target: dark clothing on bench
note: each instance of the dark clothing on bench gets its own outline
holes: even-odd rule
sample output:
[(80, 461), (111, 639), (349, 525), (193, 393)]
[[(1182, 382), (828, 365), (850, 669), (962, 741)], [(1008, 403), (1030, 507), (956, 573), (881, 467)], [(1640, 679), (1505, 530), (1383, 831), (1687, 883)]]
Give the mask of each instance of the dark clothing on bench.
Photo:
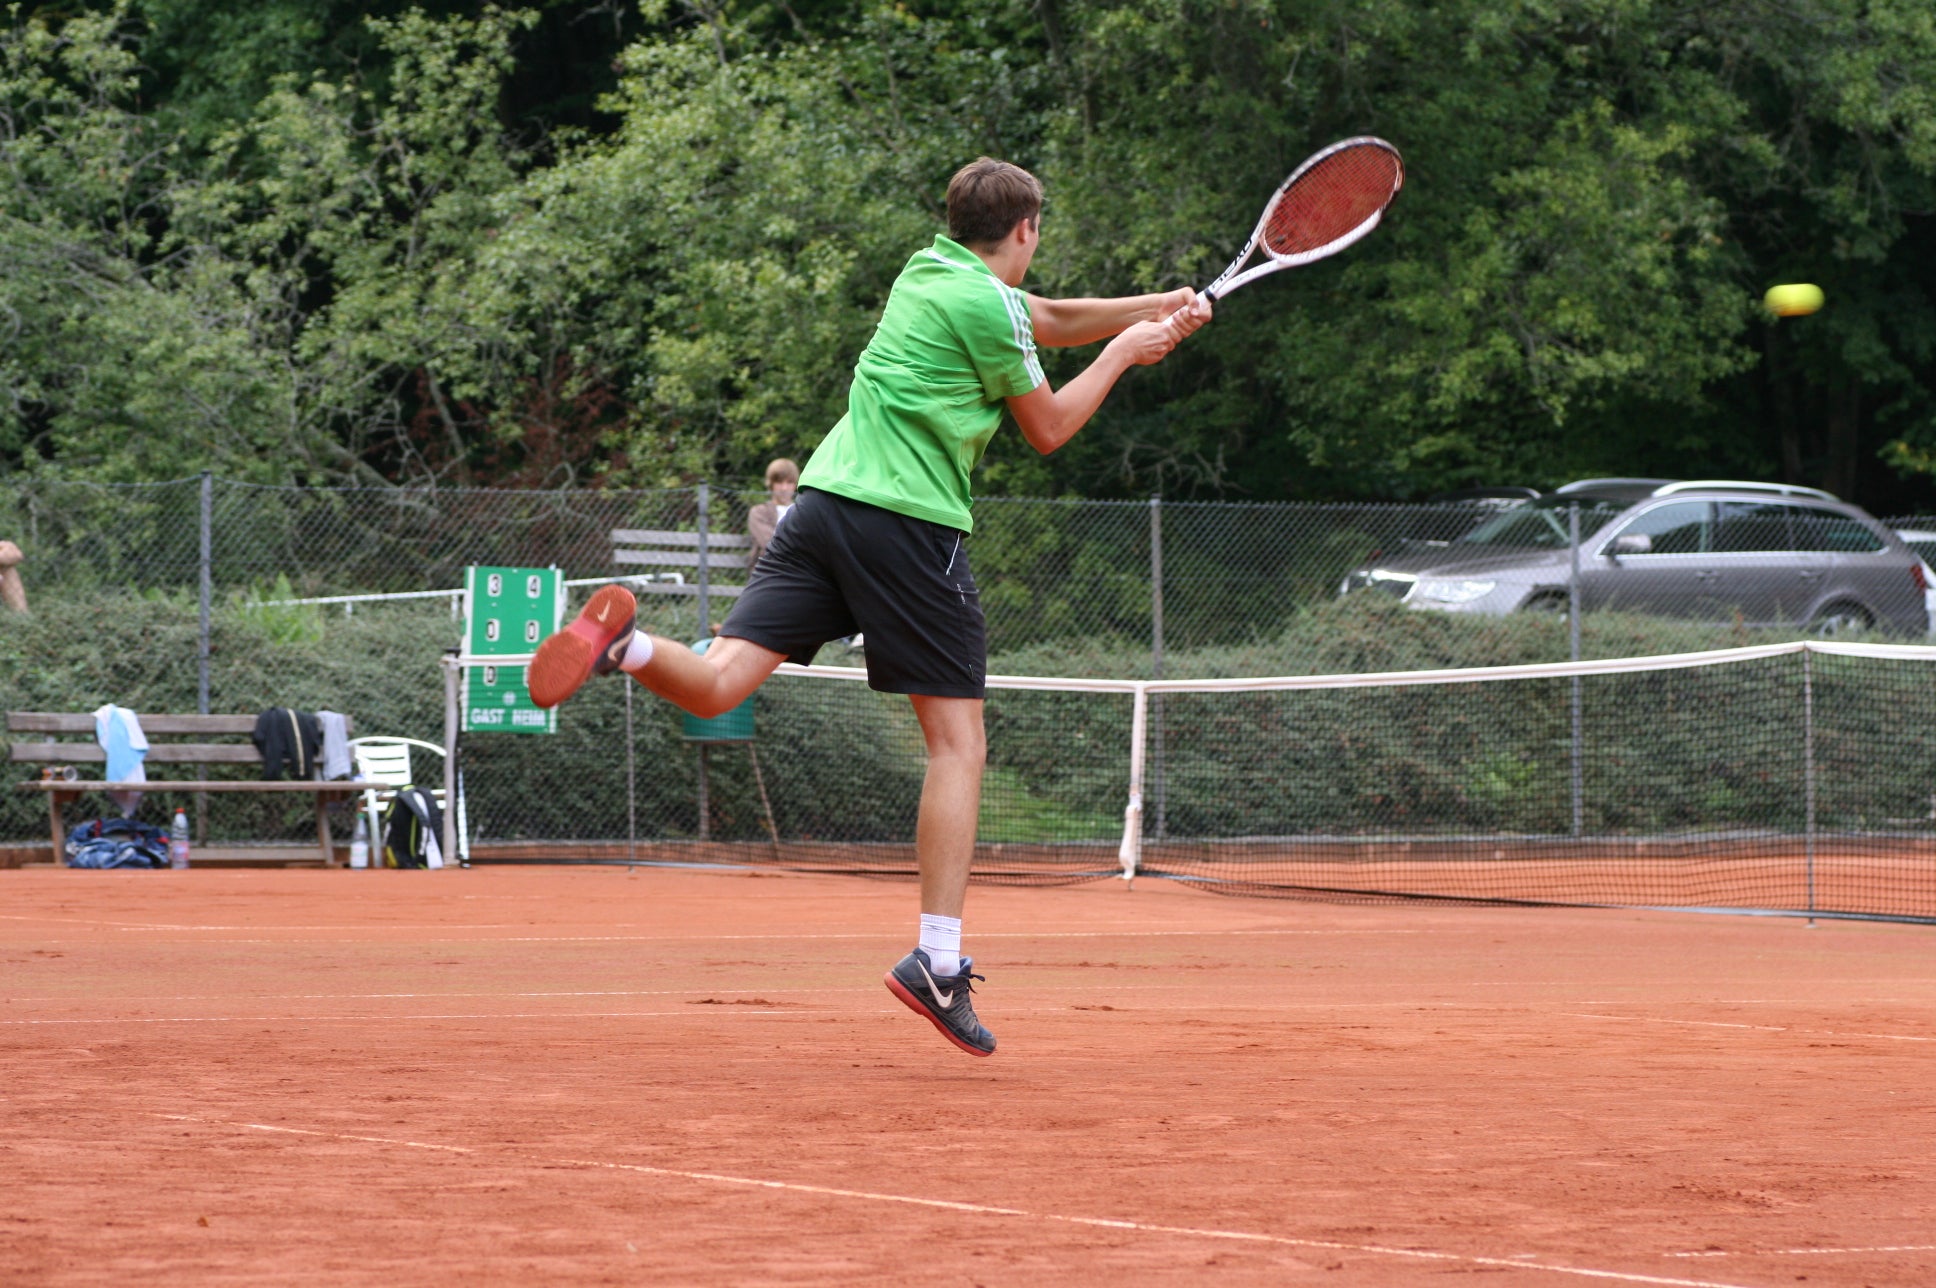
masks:
[(315, 779), (322, 742), (320, 723), (314, 713), (273, 706), (259, 714), (251, 738), (262, 757), (265, 782), (282, 779), (285, 763), (291, 780)]

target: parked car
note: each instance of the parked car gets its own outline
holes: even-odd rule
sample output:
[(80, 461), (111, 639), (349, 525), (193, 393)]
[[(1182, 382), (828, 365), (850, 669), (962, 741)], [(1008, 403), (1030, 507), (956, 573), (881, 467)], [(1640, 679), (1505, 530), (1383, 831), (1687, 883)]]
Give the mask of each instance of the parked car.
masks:
[(1936, 636), (1936, 532), (1912, 529), (1894, 529), (1895, 535), (1923, 560), (1925, 579), (1930, 582), (1930, 588), (1925, 591), (1925, 604), (1929, 620), (1928, 633)]
[(1572, 563), (1571, 513), (1578, 506), (1579, 594), (1585, 611), (1631, 611), (1763, 625), (1805, 624), (1822, 635), (1872, 627), (1923, 636), (1930, 626), (1926, 564), (1891, 531), (1860, 510), (1816, 489), (1781, 484), (1594, 478), (1573, 483), (1502, 513), (1445, 546), (1404, 549), (1347, 573), (1340, 593), (1376, 588), (1420, 609), (1500, 615), (1518, 611), (1567, 610)]
[(1539, 497), (1539, 489), (1519, 486), (1502, 486), (1464, 489), (1435, 494), (1427, 498), (1427, 504), (1464, 506), (1483, 511), (1493, 511), (1509, 509)]
[[(1383, 558), (1425, 549), (1444, 549), (1453, 541), (1500, 514), (1541, 496), (1539, 490), (1529, 487), (1503, 486), (1457, 490), (1428, 496), (1423, 504), (1383, 508), (1375, 524), (1377, 546), (1368, 553), (1366, 568), (1378, 564)], [(1340, 593), (1366, 588), (1369, 583), (1352, 581), (1358, 572), (1348, 575)]]

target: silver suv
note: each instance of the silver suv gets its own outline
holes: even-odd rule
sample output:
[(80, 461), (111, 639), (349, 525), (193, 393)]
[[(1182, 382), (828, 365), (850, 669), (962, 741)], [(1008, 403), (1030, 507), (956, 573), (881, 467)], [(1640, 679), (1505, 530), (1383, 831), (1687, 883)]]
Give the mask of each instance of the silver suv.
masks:
[(1499, 615), (1522, 610), (1566, 610), (1572, 562), (1569, 533), (1572, 507), (1578, 506), (1580, 597), (1584, 611), (1629, 611), (1761, 625), (1803, 625), (1824, 634), (1871, 627), (1920, 636), (1929, 628), (1924, 565), (1895, 534), (1862, 511), (1819, 490), (1779, 484), (1621, 479), (1579, 481), (1501, 513), (1454, 542), (1417, 544), (1354, 570), (1345, 577), (1340, 593), (1377, 589), (1422, 609)]

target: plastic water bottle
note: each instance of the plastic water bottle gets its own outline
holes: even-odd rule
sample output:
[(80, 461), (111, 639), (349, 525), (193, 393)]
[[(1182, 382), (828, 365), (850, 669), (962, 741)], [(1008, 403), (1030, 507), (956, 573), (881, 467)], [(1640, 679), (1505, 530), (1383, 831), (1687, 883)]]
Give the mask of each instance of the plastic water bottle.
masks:
[(185, 869), (189, 868), (190, 838), (188, 822), (182, 809), (176, 810), (170, 831), (169, 849), (170, 867), (174, 869)]
[(350, 848), (350, 868), (355, 869), (364, 869), (369, 866), (370, 850), (365, 816), (359, 811), (357, 817)]

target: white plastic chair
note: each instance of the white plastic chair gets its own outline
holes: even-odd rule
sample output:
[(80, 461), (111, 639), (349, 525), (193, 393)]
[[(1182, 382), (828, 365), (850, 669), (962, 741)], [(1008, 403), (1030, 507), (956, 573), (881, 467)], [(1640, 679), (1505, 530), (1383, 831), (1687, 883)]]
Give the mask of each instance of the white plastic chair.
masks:
[[(369, 819), (373, 867), (381, 866), (382, 845), (381, 822), (383, 809), (395, 796), (398, 789), (414, 785), (428, 791), (443, 809), (449, 809), (442, 787), (428, 787), (417, 782), (412, 766), (412, 747), (422, 748), (441, 757), (446, 755), (444, 747), (419, 739), (390, 736), (370, 736), (350, 740), (348, 744), (352, 754), (357, 778), (375, 784), (363, 793), (363, 808)], [(463, 798), (459, 789), (455, 825), (460, 860), (467, 864), (470, 857)]]

